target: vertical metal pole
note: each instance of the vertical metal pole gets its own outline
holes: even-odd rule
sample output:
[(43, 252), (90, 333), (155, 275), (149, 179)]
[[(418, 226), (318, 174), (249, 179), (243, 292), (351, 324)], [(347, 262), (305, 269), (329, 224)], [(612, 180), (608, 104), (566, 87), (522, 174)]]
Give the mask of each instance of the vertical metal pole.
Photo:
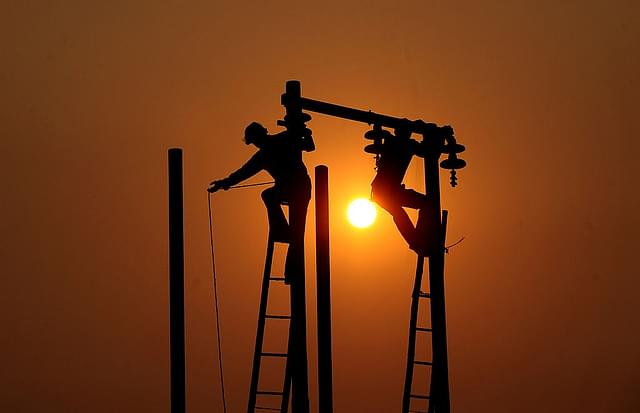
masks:
[(290, 334), (293, 335), (292, 361), (291, 370), (292, 398), (292, 413), (309, 413), (308, 374), (307, 341), (306, 336), (306, 292), (304, 271), (302, 274), (296, 274), (292, 280), (290, 285), (291, 297), (292, 325)]
[(184, 303), (184, 241), (183, 218), (183, 191), (182, 148), (173, 148), (168, 150), (169, 194), (169, 296), (170, 318), (170, 363), (171, 385), (171, 413), (184, 413), (186, 409), (185, 384), (185, 326)]
[(300, 81), (296, 80), (290, 80), (285, 82), (285, 93), (281, 97), (281, 102), (284, 106), (287, 115), (296, 115), (300, 114), (302, 110), (301, 103), (301, 86)]
[[(432, 386), (433, 393), (431, 397), (429, 410), (439, 413), (450, 413), (450, 404), (448, 374), (448, 362), (446, 332), (445, 298), (444, 281), (444, 248), (439, 248), (429, 256), (429, 277), (431, 300), (432, 334), (433, 345), (432, 351), (433, 355)], [(428, 215), (427, 221), (434, 224), (430, 229), (437, 238), (437, 245), (442, 246), (442, 234), (441, 211), (439, 176), (439, 151), (436, 155), (425, 156), (425, 170), (426, 192), (429, 202), (427, 211)]]
[(331, 305), (330, 272), (329, 229), (328, 175), (328, 168), (324, 164), (315, 167), (316, 252), (317, 280), (317, 307), (318, 363), (318, 380), (319, 412), (326, 413), (333, 413), (332, 385), (332, 350), (331, 327)]
[[(301, 274), (295, 274), (291, 282), (291, 310), (292, 316), (291, 323), (291, 334), (293, 334), (293, 344), (291, 372), (292, 388), (292, 413), (305, 413), (309, 412), (308, 366), (306, 332), (306, 286), (305, 273), (303, 269)], [(301, 91), (300, 81), (291, 80), (286, 82), (285, 93), (281, 98), (287, 115), (294, 116), (301, 113), (300, 101)], [(304, 252), (304, 238), (300, 239), (292, 239), (288, 249), (290, 254), (292, 249)]]

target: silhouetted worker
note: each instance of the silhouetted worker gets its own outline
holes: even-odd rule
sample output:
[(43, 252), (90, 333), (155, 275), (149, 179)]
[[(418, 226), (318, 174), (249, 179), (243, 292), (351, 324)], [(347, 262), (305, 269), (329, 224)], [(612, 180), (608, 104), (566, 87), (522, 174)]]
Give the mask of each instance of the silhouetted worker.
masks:
[[(270, 237), (275, 241), (289, 243), (285, 267), (285, 277), (289, 283), (293, 274), (301, 274), (304, 269), (304, 238), (307, 209), (311, 195), (311, 181), (302, 159), (302, 151), (313, 151), (315, 147), (310, 131), (304, 128), (297, 128), (301, 133), (296, 133), (286, 130), (274, 135), (269, 135), (267, 129), (256, 121), (246, 126), (244, 140), (247, 145), (252, 144), (259, 149), (243, 166), (224, 179), (213, 181), (208, 191), (214, 192), (220, 189), (227, 189), (253, 176), (262, 170), (266, 170), (275, 180), (275, 185), (262, 192), (262, 198), (267, 209), (269, 223)], [(288, 224), (281, 206), (283, 204), (289, 204), (289, 222)]]
[(411, 249), (420, 254), (425, 256), (429, 255), (428, 238), (416, 229), (404, 207), (414, 208), (420, 210), (420, 221), (424, 209), (427, 205), (427, 196), (412, 189), (406, 189), (402, 182), (413, 156), (422, 154), (423, 148), (422, 144), (410, 138), (411, 132), (408, 124), (395, 128), (395, 135), (387, 134), (380, 148), (380, 152), (376, 164), (377, 173), (372, 183), (372, 199), (392, 215), (394, 222)]

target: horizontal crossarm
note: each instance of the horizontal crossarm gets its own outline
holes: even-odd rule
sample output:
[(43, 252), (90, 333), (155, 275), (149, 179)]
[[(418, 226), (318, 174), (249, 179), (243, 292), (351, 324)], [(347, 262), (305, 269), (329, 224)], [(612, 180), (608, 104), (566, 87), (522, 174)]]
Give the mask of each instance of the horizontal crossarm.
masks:
[[(383, 127), (393, 128), (400, 127), (408, 127), (412, 133), (425, 134), (434, 132), (433, 124), (430, 125), (421, 120), (410, 120), (359, 109), (352, 108), (335, 104), (302, 97), (299, 93), (300, 89), (298, 81), (287, 81), (287, 92), (282, 95), (280, 103), (286, 107), (292, 106), (300, 109), (336, 117)], [(450, 128), (440, 130), (444, 130), (450, 131)]]

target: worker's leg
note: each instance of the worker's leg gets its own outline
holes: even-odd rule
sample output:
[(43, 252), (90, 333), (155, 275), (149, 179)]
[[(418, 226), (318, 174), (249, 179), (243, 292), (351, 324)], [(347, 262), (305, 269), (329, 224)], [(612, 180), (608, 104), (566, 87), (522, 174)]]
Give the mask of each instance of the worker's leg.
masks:
[(414, 226), (408, 214), (402, 207), (397, 206), (392, 208), (384, 208), (393, 216), (393, 220), (397, 227), (400, 233), (409, 245), (411, 246), (415, 243), (416, 239), (416, 231)]
[(402, 188), (398, 193), (399, 197), (399, 201), (402, 206), (408, 207), (416, 209), (420, 209), (427, 205), (427, 197), (426, 195), (411, 189)]
[(285, 266), (285, 277), (288, 283), (294, 277), (303, 276), (304, 272), (304, 239), (307, 211), (311, 193), (311, 184), (310, 180), (305, 180), (294, 189), (289, 200), (290, 236), (290, 245), (287, 254)]
[(270, 234), (273, 239), (277, 241), (287, 241), (289, 230), (287, 221), (281, 206), (283, 199), (282, 191), (276, 187), (272, 187), (263, 191), (261, 195), (267, 210)]
[(414, 228), (413, 224), (405, 210), (402, 208), (400, 196), (401, 188), (391, 188), (384, 186), (372, 185), (372, 199), (380, 206), (391, 214), (396, 225), (399, 231), (408, 243), (411, 243), (414, 237)]
[(373, 198), (380, 206), (391, 214), (396, 225), (400, 233), (409, 245), (411, 249), (419, 253), (421, 249), (420, 237), (415, 227), (408, 214), (402, 206), (417, 207), (422, 207), (427, 199), (424, 195), (412, 190), (407, 190), (400, 187), (396, 188), (374, 187), (372, 192)]
[(398, 192), (398, 197), (402, 205), (408, 207), (415, 208), (419, 210), (418, 218), (413, 235), (413, 239), (410, 243), (411, 249), (424, 256), (429, 256), (438, 251), (439, 235), (440, 228), (437, 214), (430, 210), (433, 206), (429, 204), (427, 196), (416, 191), (404, 188)]

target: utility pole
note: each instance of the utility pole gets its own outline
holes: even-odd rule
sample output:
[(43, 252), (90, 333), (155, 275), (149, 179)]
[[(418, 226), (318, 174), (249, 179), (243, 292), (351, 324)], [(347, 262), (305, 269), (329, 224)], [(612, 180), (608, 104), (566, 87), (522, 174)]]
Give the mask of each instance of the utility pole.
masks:
[[(440, 128), (419, 120), (414, 121), (338, 105), (302, 97), (300, 93), (300, 83), (296, 81), (286, 81), (286, 92), (281, 96), (281, 102), (287, 109), (292, 108), (314, 112), (367, 124), (378, 128), (385, 127), (391, 128), (408, 127), (410, 132), (423, 135), (427, 149), (425, 153), (425, 191), (428, 197), (427, 210), (422, 222), (418, 221), (418, 227), (430, 225), (423, 233), (428, 234), (430, 245), (436, 245), (440, 247), (437, 252), (430, 252), (428, 265), (431, 303), (433, 365), (430, 398), (429, 413), (450, 413), (450, 405), (446, 332), (446, 323), (444, 289), (444, 239), (439, 180), (439, 166), (451, 170), (451, 185), (456, 186), (456, 170), (464, 167), (467, 163), (457, 158), (456, 154), (464, 151), (464, 147), (456, 143), (451, 127)], [(418, 295), (425, 258), (419, 255), (416, 276), (416, 288)], [(402, 411), (408, 411), (409, 394), (405, 394)], [(439, 164), (439, 158), (444, 153), (448, 153), (448, 159)], [(405, 393), (410, 392), (410, 386), (405, 385)], [(408, 375), (407, 384), (413, 380)]]
[[(306, 276), (303, 268), (302, 273), (293, 275), (290, 287), (291, 297), (291, 324), (292, 344), (291, 383), (292, 409), (293, 413), (309, 413), (308, 365), (306, 319)], [(299, 100), (293, 99), (289, 104), (285, 106), (286, 112), (285, 118), (301, 118), (302, 112), (299, 104)], [(286, 83), (286, 95), (301, 97), (300, 82), (291, 81)], [(291, 254), (291, 249), (299, 251), (304, 255), (304, 239), (291, 239), (289, 247)]]
[[(444, 275), (444, 248), (439, 248), (438, 252), (432, 253), (428, 259), (429, 277), (429, 289), (431, 297), (432, 343), (433, 368), (432, 372), (431, 395), (429, 412), (450, 413), (450, 404), (448, 370), (448, 359), (446, 334), (445, 294)], [(425, 191), (428, 195), (427, 222), (438, 224), (431, 229), (432, 233), (437, 239), (437, 246), (443, 246), (443, 239), (444, 235), (442, 230), (440, 190), (439, 179), (439, 167), (438, 163), (440, 152), (432, 153), (425, 155)], [(441, 146), (445, 142), (434, 142)]]
[(171, 148), (168, 152), (169, 198), (169, 298), (170, 320), (170, 363), (171, 385), (171, 413), (185, 413), (186, 409), (185, 384), (185, 326), (184, 303), (184, 240), (183, 217), (183, 173), (182, 148)]
[(315, 168), (316, 238), (317, 316), (318, 354), (318, 380), (319, 412), (326, 413), (333, 413), (332, 375), (332, 350), (331, 327), (331, 299), (330, 276), (329, 227), (328, 171), (327, 166), (321, 165)]

